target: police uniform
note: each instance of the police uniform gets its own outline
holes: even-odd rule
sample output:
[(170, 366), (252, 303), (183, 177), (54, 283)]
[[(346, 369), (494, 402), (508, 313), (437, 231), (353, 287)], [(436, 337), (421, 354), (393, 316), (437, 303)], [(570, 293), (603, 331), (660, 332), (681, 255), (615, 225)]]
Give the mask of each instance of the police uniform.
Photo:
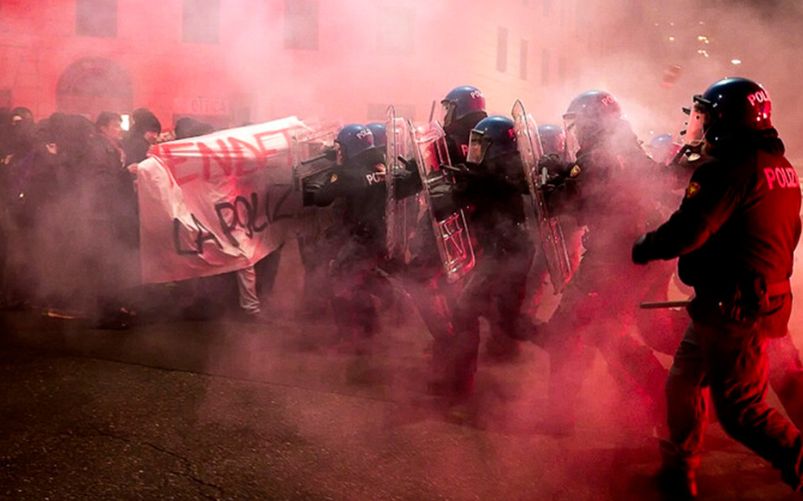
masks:
[[(767, 347), (769, 368), (769, 383), (790, 419), (800, 429), (803, 425), (803, 362), (791, 335), (769, 339)], [(683, 310), (677, 309), (659, 310), (641, 310), (638, 316), (639, 330), (646, 343), (656, 351), (673, 356), (684, 335), (688, 322), (688, 314)], [(682, 183), (681, 193), (689, 184), (690, 178), (695, 168), (712, 160), (703, 155), (698, 145), (680, 154), (669, 165), (669, 180), (673, 185)], [(666, 294), (672, 280), (678, 280), (674, 273), (677, 264), (673, 260), (652, 263), (650, 267), (653, 287), (647, 297), (657, 300), (666, 299)], [(682, 194), (676, 198), (682, 198)]]
[(662, 226), (638, 240), (631, 253), (636, 263), (679, 257), (679, 277), (696, 290), (688, 310), (692, 321), (676, 353), (667, 383), (669, 439), (662, 443), (663, 478), (673, 478), (685, 488), (685, 494), (696, 494), (694, 472), (698, 464), (706, 416), (703, 388), (708, 386), (723, 430), (781, 470), (783, 479), (796, 490), (800, 487), (803, 464), (800, 431), (765, 401), (768, 378), (767, 344), (770, 338), (785, 336), (792, 305), (789, 281), (793, 264), (793, 253), (801, 233), (800, 215), (801, 193), (796, 172), (783, 155), (785, 149), (769, 121), (769, 98), (759, 85), (744, 79), (726, 79), (716, 83), (695, 100), (711, 118), (705, 136), (710, 157), (694, 171), (679, 209)]
[(646, 271), (632, 265), (628, 260), (629, 242), (641, 233), (654, 208), (646, 202), (640, 188), (645, 179), (655, 179), (658, 167), (644, 153), (628, 124), (618, 118), (618, 104), (616, 117), (606, 119), (595, 134), (583, 141), (576, 160), (563, 168), (566, 179), (559, 193), (551, 194), (562, 198), (561, 209), (576, 216), (578, 224), (588, 226), (582, 242), (585, 250), (578, 268), (563, 294), (558, 308), (547, 324), (540, 328), (534, 341), (544, 347), (550, 356), (549, 406), (544, 424), (557, 434), (573, 433), (576, 408), (581, 386), (593, 363), (593, 347), (600, 351), (612, 375), (621, 388), (642, 401), (634, 408), (643, 408), (657, 420), (663, 413), (662, 385), (667, 372), (651, 349), (632, 335), (629, 328), (635, 324), (636, 305), (647, 295)]
[[(456, 396), (466, 396), (471, 392), (476, 369), (479, 343), (479, 318), (484, 315), (490, 324), (492, 337), (518, 338), (521, 307), (525, 297), (527, 276), (531, 264), (533, 248), (526, 226), (522, 194), (528, 193), (513, 131), (513, 122), (505, 117), (494, 116), (481, 120), (471, 133), (479, 132), (487, 136), (494, 135), (488, 151), (480, 164), (469, 164), (468, 171), (452, 189), (453, 206), (467, 207), (469, 229), (478, 246), (476, 266), (463, 280), (453, 303), (454, 340), (448, 350), (434, 352), (436, 363), (442, 370), (443, 384)], [(502, 137), (510, 141), (506, 146), (502, 141)]]
[[(385, 220), (386, 184), (384, 171), (377, 168), (381, 159), (373, 144), (373, 136), (368, 128), (353, 123), (343, 128), (338, 136), (345, 159), (344, 163), (334, 168), (321, 187), (308, 194), (316, 206), (328, 206), (338, 199), (343, 199), (343, 226), (345, 238), (337, 239), (340, 244), (329, 265), (329, 272), (332, 280), (333, 294), (332, 307), (341, 340), (359, 344), (374, 334), (377, 329), (377, 313), (371, 295), (382, 295), (386, 293), (385, 287), (376, 270), (383, 260), (385, 251)], [(399, 198), (406, 195), (405, 190), (415, 190), (415, 184), (411, 177), (401, 174), (396, 184)]]

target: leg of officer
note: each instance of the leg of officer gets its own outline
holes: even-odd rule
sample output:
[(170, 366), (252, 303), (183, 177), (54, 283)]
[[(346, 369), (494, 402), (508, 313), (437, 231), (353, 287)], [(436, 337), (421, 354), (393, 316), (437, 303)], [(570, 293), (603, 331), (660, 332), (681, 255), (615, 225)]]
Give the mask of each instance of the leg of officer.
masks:
[(792, 339), (791, 335), (787, 334), (783, 337), (770, 339), (767, 347), (769, 362), (769, 378), (770, 386), (774, 390), (790, 419), (799, 429), (803, 428), (803, 365), (801, 361), (800, 354)]
[(532, 263), (532, 253), (511, 255), (509, 259), (495, 264), (497, 271), (493, 284), (492, 300), (494, 304), (490, 319), (491, 334), (486, 347), (489, 356), (494, 357), (501, 361), (513, 358), (518, 354), (519, 349), (518, 340), (523, 338), (524, 334), (519, 330), (529, 325), (522, 315), (522, 308), (527, 292), (527, 279), (529, 270)]
[(783, 479), (795, 489), (800, 487), (802, 449), (800, 433), (787, 419), (764, 401), (768, 386), (768, 364), (766, 350), (767, 339), (758, 328), (734, 328), (723, 325), (706, 326), (696, 325), (701, 334), (711, 388), (712, 398), (721, 424), (726, 432), (765, 459), (782, 472)]
[(669, 429), (669, 440), (661, 442), (661, 449), (664, 467), (684, 474), (693, 473), (699, 464), (701, 447), (707, 420), (707, 410), (704, 390), (705, 384), (705, 362), (698, 335), (693, 325), (689, 325), (683, 339), (677, 349), (665, 386), (667, 405), (667, 422)]

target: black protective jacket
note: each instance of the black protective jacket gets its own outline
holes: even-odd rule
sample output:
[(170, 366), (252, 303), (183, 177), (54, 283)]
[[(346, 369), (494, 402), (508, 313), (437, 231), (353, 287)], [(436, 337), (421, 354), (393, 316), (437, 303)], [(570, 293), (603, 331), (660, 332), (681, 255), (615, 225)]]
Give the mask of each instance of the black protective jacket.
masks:
[[(662, 168), (646, 155), (627, 122), (619, 121), (587, 140), (583, 148), (578, 152), (576, 161), (568, 164), (561, 175), (566, 180), (562, 189), (566, 194), (559, 205), (577, 219), (580, 225), (588, 225), (589, 233), (584, 239), (584, 247), (605, 262), (626, 262), (631, 242), (646, 231), (646, 222), (655, 216), (658, 204), (655, 194), (662, 191), (657, 184), (663, 177)], [(549, 205), (556, 205), (551, 199)]]
[(520, 159), (517, 154), (479, 165), (469, 165), (467, 169), (469, 173), (459, 177), (454, 189), (454, 200), (457, 207), (467, 207), (469, 230), (483, 251), (497, 257), (502, 257), (530, 251), (531, 242), (527, 231), (523, 196), (529, 193)]
[[(345, 200), (344, 226), (351, 236), (360, 243), (383, 250), (385, 243), (385, 210), (387, 187), (384, 173), (377, 172), (372, 161), (352, 161), (345, 165), (334, 167), (320, 186), (312, 189), (308, 194), (316, 206), (328, 206), (341, 197)], [(395, 184), (398, 198), (405, 198), (421, 188), (417, 177), (405, 173), (398, 176)]]
[(680, 206), (667, 222), (654, 231), (646, 235), (642, 250), (649, 259), (669, 259), (679, 256), (679, 275), (684, 282), (694, 287), (697, 295), (716, 298), (729, 297), (747, 284), (748, 288), (758, 280), (766, 286), (786, 282), (792, 273), (793, 253), (801, 233), (800, 211), (801, 207), (801, 193), (797, 173), (784, 156), (784, 147), (776, 132), (772, 130), (758, 136), (744, 137), (709, 150), (709, 155), (695, 170)]

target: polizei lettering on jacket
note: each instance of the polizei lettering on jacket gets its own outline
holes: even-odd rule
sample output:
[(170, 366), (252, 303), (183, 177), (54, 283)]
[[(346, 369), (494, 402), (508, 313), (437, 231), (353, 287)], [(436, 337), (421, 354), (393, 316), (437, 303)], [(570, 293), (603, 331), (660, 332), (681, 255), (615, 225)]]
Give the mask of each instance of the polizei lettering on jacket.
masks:
[(763, 170), (768, 187), (771, 191), (777, 187), (784, 188), (799, 188), (799, 179), (796, 170), (791, 167), (765, 167)]

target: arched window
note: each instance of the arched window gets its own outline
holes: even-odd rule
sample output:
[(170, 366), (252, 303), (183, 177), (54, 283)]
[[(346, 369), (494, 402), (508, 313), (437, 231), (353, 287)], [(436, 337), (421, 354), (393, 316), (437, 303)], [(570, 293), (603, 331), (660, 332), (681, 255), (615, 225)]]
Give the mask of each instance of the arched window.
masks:
[(110, 60), (99, 58), (85, 58), (77, 61), (68, 66), (59, 79), (56, 92), (57, 111), (84, 115), (94, 120), (98, 113), (102, 111), (112, 111), (120, 113), (128, 113), (132, 108), (133, 91), (130, 78), (127, 72), (116, 63)]

